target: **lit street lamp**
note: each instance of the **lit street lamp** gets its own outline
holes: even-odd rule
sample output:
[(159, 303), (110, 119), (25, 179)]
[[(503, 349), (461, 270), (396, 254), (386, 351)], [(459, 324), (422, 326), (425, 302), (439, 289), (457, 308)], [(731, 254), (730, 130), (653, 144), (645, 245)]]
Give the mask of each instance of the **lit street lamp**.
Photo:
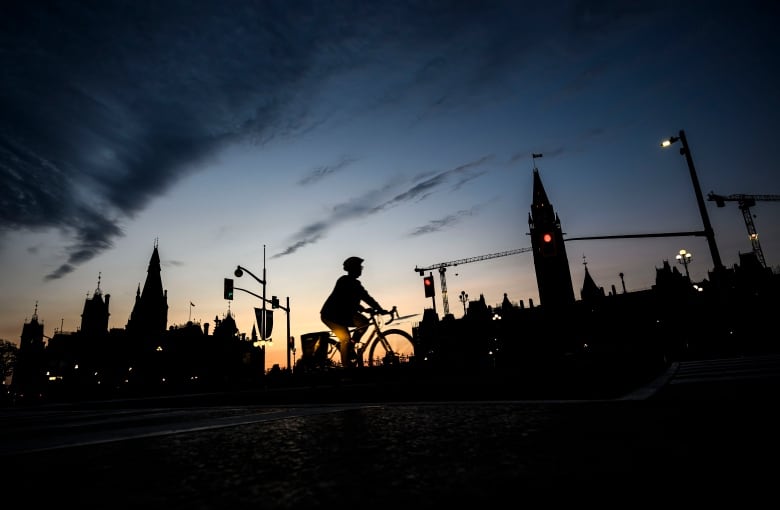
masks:
[(690, 263), (692, 258), (692, 254), (683, 249), (682, 248), (676, 256), (677, 261), (684, 266), (685, 270), (686, 277), (690, 283), (690, 277), (688, 268), (688, 264)]
[(468, 294), (464, 292), (466, 291), (461, 291), (459, 298), (463, 306), (464, 313), (464, 317), (466, 314), (466, 304), (468, 300)]
[(684, 130), (679, 130), (679, 136), (673, 136), (661, 143), (662, 148), (668, 147), (679, 140), (681, 144), (680, 154), (685, 155), (696, 196), (698, 207), (703, 221), (704, 231), (710, 250), (716, 275), (721, 276), (724, 270), (715, 240), (714, 232), (710, 222), (697, 176), (690, 149), (688, 146)]

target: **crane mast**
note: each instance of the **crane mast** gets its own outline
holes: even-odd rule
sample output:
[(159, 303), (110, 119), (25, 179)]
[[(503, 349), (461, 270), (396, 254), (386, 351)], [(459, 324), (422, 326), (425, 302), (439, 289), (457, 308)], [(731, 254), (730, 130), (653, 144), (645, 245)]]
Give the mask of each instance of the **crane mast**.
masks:
[(436, 269), (439, 271), (443, 311), (445, 317), (449, 312), (445, 272), (447, 267), (496, 258), (527, 252), (533, 249), (530, 247), (529, 247), (478, 256), (439, 263), (424, 267), (415, 267), (415, 272), (422, 276), (425, 271)]
[(753, 221), (753, 217), (750, 211), (751, 207), (755, 206), (756, 201), (775, 201), (780, 200), (780, 195), (766, 195), (768, 194), (756, 195), (744, 194), (720, 195), (710, 192), (708, 195), (708, 200), (716, 202), (717, 207), (724, 207), (726, 201), (736, 201), (742, 213), (747, 229), (749, 238), (753, 247), (753, 251), (762, 267), (766, 267), (766, 263), (759, 241), (757, 232)]

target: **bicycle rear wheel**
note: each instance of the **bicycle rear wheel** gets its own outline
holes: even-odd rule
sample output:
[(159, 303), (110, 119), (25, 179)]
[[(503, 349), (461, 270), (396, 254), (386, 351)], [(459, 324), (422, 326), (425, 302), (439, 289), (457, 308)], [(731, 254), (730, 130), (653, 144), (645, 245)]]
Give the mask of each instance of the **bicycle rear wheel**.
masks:
[(369, 347), (367, 362), (368, 366), (395, 365), (410, 363), (414, 360), (414, 344), (412, 336), (405, 331), (397, 329), (391, 329), (384, 331), (378, 332), (377, 336)]

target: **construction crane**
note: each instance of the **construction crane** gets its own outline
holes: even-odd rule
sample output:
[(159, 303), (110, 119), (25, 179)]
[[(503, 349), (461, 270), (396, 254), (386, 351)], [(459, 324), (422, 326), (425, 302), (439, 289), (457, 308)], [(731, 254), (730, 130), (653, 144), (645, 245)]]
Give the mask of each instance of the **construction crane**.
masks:
[(735, 194), (724, 196), (710, 192), (708, 195), (708, 200), (716, 202), (717, 207), (724, 207), (726, 201), (734, 201), (738, 202), (739, 209), (742, 211), (750, 240), (752, 244), (753, 250), (759, 261), (762, 267), (766, 267), (766, 263), (763, 254), (750, 210), (751, 207), (755, 206), (756, 201), (775, 201), (780, 200), (780, 195), (763, 195)]
[(473, 257), (435, 264), (424, 267), (415, 267), (415, 271), (421, 276), (427, 271), (435, 269), (439, 270), (443, 310), (445, 317), (449, 312), (445, 272), (447, 267), (496, 258), (506, 256), (532, 251), (532, 247), (523, 248), (496, 253)]

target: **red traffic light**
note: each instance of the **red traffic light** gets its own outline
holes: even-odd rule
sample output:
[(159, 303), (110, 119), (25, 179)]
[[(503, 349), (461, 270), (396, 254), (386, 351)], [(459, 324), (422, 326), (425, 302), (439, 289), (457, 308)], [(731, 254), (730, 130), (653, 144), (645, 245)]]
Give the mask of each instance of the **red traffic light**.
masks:
[(435, 295), (435, 291), (434, 284), (432, 276), (425, 276), (423, 280), (424, 283), (425, 297), (432, 297)]

